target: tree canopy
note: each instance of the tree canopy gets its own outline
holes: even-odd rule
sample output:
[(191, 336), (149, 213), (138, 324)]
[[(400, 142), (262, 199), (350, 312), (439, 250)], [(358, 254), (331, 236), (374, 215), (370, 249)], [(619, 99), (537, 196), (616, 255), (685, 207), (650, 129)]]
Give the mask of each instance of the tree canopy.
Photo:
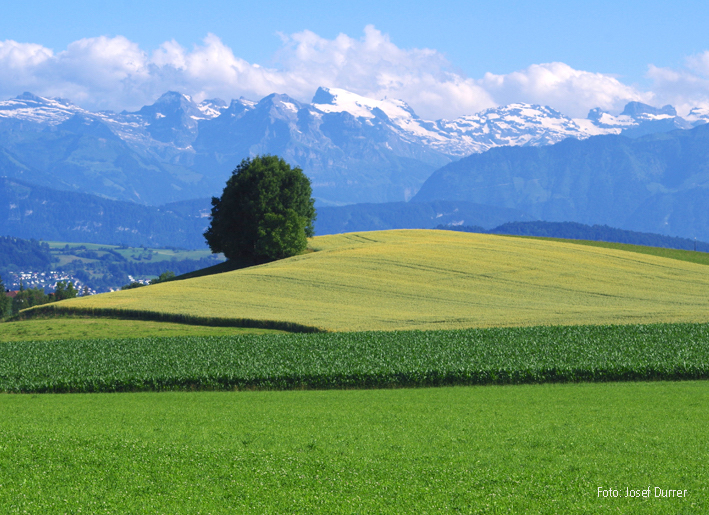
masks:
[(204, 235), (211, 250), (216, 253), (221, 252), (230, 260), (241, 259), (261, 263), (295, 255), (305, 250), (308, 238), (314, 235), (313, 223), (316, 216), (310, 181), (300, 168), (292, 167), (279, 157), (266, 155), (243, 160), (233, 172), (226, 185), (220, 198), (212, 197), (211, 223)]
[(57, 281), (55, 291), (53, 295), (53, 301), (58, 301), (77, 297), (78, 292), (75, 288), (72, 282), (68, 281), (65, 282)]
[(6, 293), (4, 284), (0, 276), (0, 318), (11, 315), (12, 309), (12, 300), (8, 297)]

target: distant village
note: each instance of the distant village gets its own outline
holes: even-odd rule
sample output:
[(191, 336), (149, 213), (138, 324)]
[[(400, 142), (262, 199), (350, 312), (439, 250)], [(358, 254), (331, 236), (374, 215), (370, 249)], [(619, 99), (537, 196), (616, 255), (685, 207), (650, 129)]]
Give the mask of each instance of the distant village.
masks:
[[(57, 282), (71, 282), (74, 286), (80, 296), (94, 295), (100, 293), (72, 275), (65, 272), (54, 271), (44, 272), (29, 272), (21, 271), (16, 273), (10, 272), (8, 275), (6, 285), (6, 295), (14, 299), (21, 287), (25, 289), (34, 288), (44, 289), (45, 293), (52, 293), (57, 287)], [(127, 275), (131, 283), (150, 284), (150, 279), (135, 279), (132, 275)], [(120, 288), (109, 288), (110, 292), (121, 290)]]

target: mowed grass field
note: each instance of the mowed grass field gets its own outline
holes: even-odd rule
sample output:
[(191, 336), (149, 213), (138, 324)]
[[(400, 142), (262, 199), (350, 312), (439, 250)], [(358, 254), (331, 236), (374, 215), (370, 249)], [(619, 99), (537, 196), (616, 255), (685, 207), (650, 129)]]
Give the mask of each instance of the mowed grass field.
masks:
[(62, 318), (33, 319), (9, 322), (0, 325), (0, 342), (59, 340), (70, 340), (100, 338), (120, 339), (125, 338), (158, 337), (222, 336), (247, 334), (254, 335), (278, 333), (282, 331), (254, 328), (216, 327), (136, 320), (127, 320), (104, 318), (60, 317)]
[(195, 316), (289, 322), (335, 331), (434, 329), (505, 326), (682, 322), (709, 322), (709, 276), (704, 265), (622, 250), (535, 239), (439, 231), (398, 230), (317, 237), (310, 241), (314, 252), (284, 260), (230, 272), (62, 302), (56, 307), (148, 311)]
[[(655, 514), (706, 513), (709, 509), (709, 434), (706, 430), (709, 382), (620, 383), (289, 392), (189, 392), (0, 396), (0, 504), (2, 513), (169, 513), (173, 514), (370, 513), (392, 514), (471, 513), (638, 513)], [(649, 490), (650, 497), (626, 497), (626, 491)], [(683, 497), (654, 496), (669, 490), (682, 490)], [(614, 491), (618, 497), (599, 496), (599, 490)]]

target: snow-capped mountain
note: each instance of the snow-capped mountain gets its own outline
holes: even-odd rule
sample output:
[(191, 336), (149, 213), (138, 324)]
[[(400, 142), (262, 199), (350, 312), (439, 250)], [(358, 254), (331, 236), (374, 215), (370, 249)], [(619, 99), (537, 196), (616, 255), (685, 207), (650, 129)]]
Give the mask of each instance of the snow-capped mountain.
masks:
[(440, 152), (413, 138), (392, 122), (384, 112), (376, 108), (356, 112), (358, 116), (334, 106), (328, 111), (322, 106), (302, 103), (286, 95), (271, 94), (257, 103), (235, 102), (219, 117), (200, 123), (199, 134), (192, 145), (195, 152), (192, 168), (205, 175), (215, 170), (229, 171), (245, 157), (258, 154), (271, 153), (283, 156), (288, 162), (298, 165), (311, 177), (315, 196), (320, 202), (342, 204), (357, 202), (384, 202), (392, 199), (405, 200), (412, 196), (426, 177), (435, 169), (450, 161), (453, 157)]
[[(541, 147), (500, 147), (481, 154), (474, 154), (440, 168), (427, 179), (411, 202), (456, 201), (500, 207), (513, 207), (535, 218), (548, 221), (604, 225), (637, 231), (709, 240), (709, 220), (706, 208), (709, 198), (709, 124), (702, 124), (694, 128), (646, 135), (638, 139), (612, 135), (582, 140), (567, 139), (559, 144)], [(673, 121), (672, 113), (642, 113), (654, 116), (669, 115), (651, 122)]]
[(168, 92), (163, 95), (153, 104), (133, 113), (127, 112), (117, 113), (110, 111), (91, 112), (83, 109), (66, 100), (40, 97), (26, 92), (13, 99), (0, 102), (0, 131), (11, 125), (18, 125), (26, 130), (36, 130), (53, 129), (75, 116), (103, 123), (118, 137), (139, 149), (144, 150), (148, 147), (160, 147), (162, 143), (172, 144), (176, 148), (186, 148), (196, 136), (198, 122), (215, 118), (228, 106), (222, 99), (205, 100), (197, 105), (189, 96), (174, 92)]
[(637, 102), (630, 102), (625, 107), (624, 111), (619, 116), (614, 116), (597, 108), (590, 112), (588, 118), (593, 124), (601, 129), (606, 133), (613, 133), (622, 134), (633, 138), (652, 133), (663, 132), (679, 129), (688, 129), (704, 123), (709, 120), (702, 121), (700, 113), (694, 116), (691, 121), (678, 116), (674, 107), (667, 105), (661, 108), (657, 108)]
[(678, 116), (673, 106), (665, 106), (660, 109), (637, 102), (630, 102), (619, 116), (614, 116), (597, 108), (592, 110), (586, 119), (572, 119), (547, 106), (518, 103), (488, 109), (476, 114), (463, 116), (453, 120), (428, 121), (420, 119), (406, 103), (400, 100), (372, 100), (341, 89), (320, 88), (313, 99), (313, 107), (325, 113), (347, 112), (358, 118), (373, 120), (385, 114), (391, 124), (399, 130), (403, 138), (425, 144), (439, 151), (452, 156), (463, 156), (481, 152), (500, 146), (536, 146), (553, 144), (569, 137), (580, 139), (603, 134), (618, 134), (654, 124), (653, 130), (645, 129), (646, 132), (661, 132), (674, 129), (687, 129), (700, 124), (709, 122), (709, 108), (694, 108), (686, 120)]
[(126, 113), (120, 118), (127, 119), (134, 119), (140, 124), (139, 119), (143, 122), (142, 126), (153, 139), (165, 143), (172, 143), (178, 148), (188, 148), (198, 133), (198, 121), (210, 119), (218, 116), (226, 105), (225, 101), (217, 100), (207, 101), (199, 105), (192, 101), (191, 97), (175, 92), (170, 91), (161, 96), (155, 103), (149, 106), (145, 106), (135, 113)]
[[(613, 115), (598, 108), (591, 110), (586, 119), (572, 119), (549, 107), (520, 103), (505, 105), (455, 119), (431, 121), (420, 119), (404, 101), (391, 99), (375, 100), (338, 88), (319, 88), (309, 106), (291, 99), (282, 101), (283, 112), (297, 113), (306, 106), (310, 112), (326, 115), (346, 113), (370, 126), (385, 123), (406, 142), (424, 145), (451, 156), (463, 156), (500, 146), (550, 145), (569, 137), (580, 139), (595, 135), (628, 132), (642, 125), (663, 122), (666, 127), (686, 129), (709, 121), (709, 108), (694, 108), (686, 118), (679, 117), (672, 106), (657, 108), (637, 102), (630, 102), (621, 114)], [(197, 104), (187, 95), (171, 91), (164, 94), (156, 102), (137, 111), (117, 113), (106, 111), (94, 113), (83, 109), (66, 100), (39, 97), (26, 92), (13, 99), (0, 102), (0, 122), (23, 122), (28, 127), (35, 126), (39, 129), (56, 126), (77, 114), (88, 119), (96, 119), (106, 124), (122, 139), (139, 147), (172, 142), (176, 148), (187, 149), (197, 136), (199, 123), (225, 115), (232, 119), (256, 107), (259, 103), (240, 98), (229, 105), (221, 99), (210, 99)]]
[(47, 98), (41, 97), (26, 92), (13, 99), (0, 102), (0, 130), (7, 131), (13, 130), (18, 131), (39, 131), (56, 126), (77, 115), (87, 118), (99, 118), (101, 113), (92, 113), (81, 108), (64, 99)]
[[(56, 186), (140, 203), (157, 203), (192, 198), (201, 195), (218, 194), (230, 171), (245, 157), (266, 153), (279, 154), (311, 176), (315, 197), (325, 204), (408, 200), (435, 169), (461, 157), (502, 146), (538, 146), (556, 143), (567, 138), (584, 139), (594, 135), (622, 133), (634, 137), (647, 133), (683, 129), (709, 122), (709, 108), (695, 108), (683, 119), (669, 106), (658, 108), (632, 102), (617, 116), (594, 108), (586, 119), (571, 119), (549, 107), (519, 103), (494, 108), (452, 120), (422, 120), (404, 101), (391, 99), (374, 100), (337, 88), (319, 88), (311, 103), (303, 103), (284, 95), (272, 94), (256, 102), (241, 98), (228, 104), (218, 98), (196, 103), (188, 95), (168, 91), (153, 104), (134, 112), (89, 112), (65, 100), (44, 98), (27, 93), (0, 103), (0, 150), (24, 166), (25, 176), (56, 177)], [(15, 173), (0, 167), (0, 176)]]
[(164, 94), (151, 106), (146, 106), (134, 113), (125, 112), (118, 114), (112, 111), (100, 111), (94, 113), (83, 109), (64, 99), (40, 97), (28, 92), (23, 93), (12, 99), (0, 102), (0, 118), (21, 120), (49, 126), (56, 125), (77, 114), (95, 118), (110, 122), (116, 122), (123, 121), (131, 115), (139, 115), (145, 118), (164, 118), (167, 114), (181, 109), (189, 113), (194, 120), (209, 119), (219, 116), (228, 105), (222, 99), (209, 99), (197, 104), (187, 95), (171, 91)]
[(484, 151), (497, 146), (515, 145), (539, 145), (552, 144), (568, 137), (582, 138), (607, 132), (590, 124), (577, 122), (548, 107), (518, 103), (489, 109), (473, 115), (463, 116), (454, 120), (427, 121), (422, 119), (403, 101), (386, 99), (378, 101), (359, 96), (341, 89), (320, 88), (313, 99), (313, 107), (325, 113), (347, 113), (372, 125), (383, 120), (406, 141), (425, 145), (443, 154), (459, 157)]

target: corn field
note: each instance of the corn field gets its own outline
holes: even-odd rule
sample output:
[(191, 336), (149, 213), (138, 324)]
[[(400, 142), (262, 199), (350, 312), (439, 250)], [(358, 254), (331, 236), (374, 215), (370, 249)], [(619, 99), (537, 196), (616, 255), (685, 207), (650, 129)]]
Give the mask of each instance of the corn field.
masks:
[(100, 392), (162, 390), (306, 389), (413, 387), (453, 385), (541, 383), (548, 382), (680, 380), (709, 378), (709, 324), (656, 324), (616, 326), (568, 326), (427, 331), (253, 335), (208, 337), (69, 340), (0, 343), (0, 392)]

